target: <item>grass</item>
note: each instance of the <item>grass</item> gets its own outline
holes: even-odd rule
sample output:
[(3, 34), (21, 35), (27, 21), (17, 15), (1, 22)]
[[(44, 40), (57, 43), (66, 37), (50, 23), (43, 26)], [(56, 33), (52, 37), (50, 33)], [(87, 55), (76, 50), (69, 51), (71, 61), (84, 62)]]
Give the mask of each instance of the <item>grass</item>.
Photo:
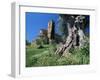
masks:
[(55, 49), (56, 45), (44, 45), (44, 47), (39, 49), (37, 48), (28, 47), (26, 50), (26, 67), (42, 66), (55, 66), (60, 65), (58, 66), (63, 65), (76, 65), (85, 64), (89, 64), (90, 61), (88, 60), (90, 59), (89, 54), (89, 45), (83, 48), (79, 49), (71, 49), (71, 55), (70, 55), (67, 57), (62, 56), (62, 57), (59, 56), (55, 54), (54, 53), (56, 49), (56, 47)]

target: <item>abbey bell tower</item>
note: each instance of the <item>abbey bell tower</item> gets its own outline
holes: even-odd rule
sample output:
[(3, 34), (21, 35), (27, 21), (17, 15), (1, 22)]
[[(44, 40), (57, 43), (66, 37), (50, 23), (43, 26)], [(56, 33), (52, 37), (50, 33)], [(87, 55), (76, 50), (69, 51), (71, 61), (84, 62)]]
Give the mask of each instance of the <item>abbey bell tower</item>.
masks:
[(53, 21), (54, 20), (52, 20), (48, 22), (48, 34), (49, 42), (52, 42), (50, 41), (54, 40), (55, 30), (55, 25)]

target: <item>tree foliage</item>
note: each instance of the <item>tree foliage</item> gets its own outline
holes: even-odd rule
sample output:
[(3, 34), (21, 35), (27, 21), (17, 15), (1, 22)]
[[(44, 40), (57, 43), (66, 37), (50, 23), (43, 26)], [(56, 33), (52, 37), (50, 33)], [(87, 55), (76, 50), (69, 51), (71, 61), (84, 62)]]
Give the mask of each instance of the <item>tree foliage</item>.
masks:
[(31, 44), (28, 40), (26, 40), (26, 44), (27, 46)]
[(75, 19), (74, 16), (70, 15), (63, 14), (59, 14), (59, 29), (62, 34), (62, 36), (65, 40), (66, 38), (69, 34), (68, 27), (71, 28), (73, 27)]

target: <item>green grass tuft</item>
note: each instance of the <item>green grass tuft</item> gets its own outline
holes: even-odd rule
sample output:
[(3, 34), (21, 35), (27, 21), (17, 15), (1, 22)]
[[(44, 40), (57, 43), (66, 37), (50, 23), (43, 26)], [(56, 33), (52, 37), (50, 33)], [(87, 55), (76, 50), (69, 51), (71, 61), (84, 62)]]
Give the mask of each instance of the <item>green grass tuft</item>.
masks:
[(90, 62), (89, 49), (89, 45), (87, 45), (80, 49), (71, 49), (70, 51), (71, 53), (72, 54), (67, 57), (62, 56), (62, 57), (59, 56), (55, 54), (54, 53), (56, 49), (56, 45), (55, 44), (53, 45), (44, 45), (44, 48), (39, 48), (41, 49), (29, 47), (26, 49), (26, 67), (42, 66), (55, 66), (60, 65), (58, 66), (63, 65), (76, 65), (85, 64), (89, 64)]

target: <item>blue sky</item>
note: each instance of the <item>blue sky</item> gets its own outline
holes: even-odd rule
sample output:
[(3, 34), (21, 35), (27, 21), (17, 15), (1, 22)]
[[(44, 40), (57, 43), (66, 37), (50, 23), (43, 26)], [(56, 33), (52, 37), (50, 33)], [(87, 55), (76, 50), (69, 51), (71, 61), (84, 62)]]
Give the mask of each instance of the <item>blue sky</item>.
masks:
[(40, 29), (47, 29), (48, 25), (48, 23), (51, 19), (52, 20), (55, 22), (55, 27), (57, 27), (57, 21), (59, 16), (57, 15), (59, 14), (45, 13), (38, 13), (30, 12), (26, 12), (25, 17), (26, 15), (26, 40), (30, 41), (31, 43), (31, 41), (36, 39), (39, 34)]
[[(58, 21), (59, 15), (58, 14), (48, 13), (42, 13), (30, 12), (26, 12), (25, 16), (26, 18), (26, 41), (27, 39), (30, 43), (32, 40), (35, 40), (39, 34), (40, 29), (47, 29), (48, 27), (48, 23), (51, 19), (52, 20), (55, 22), (55, 27), (58, 27)], [(89, 29), (90, 31), (89, 26), (91, 25), (86, 25), (87, 27), (85, 31), (87, 32), (85, 33), (89, 33), (90, 32)], [(89, 16), (85, 17), (87, 18), (87, 21), (89, 21)], [(60, 32), (58, 31), (60, 30), (56, 30), (59, 28), (55, 28), (57, 33), (57, 31)]]

